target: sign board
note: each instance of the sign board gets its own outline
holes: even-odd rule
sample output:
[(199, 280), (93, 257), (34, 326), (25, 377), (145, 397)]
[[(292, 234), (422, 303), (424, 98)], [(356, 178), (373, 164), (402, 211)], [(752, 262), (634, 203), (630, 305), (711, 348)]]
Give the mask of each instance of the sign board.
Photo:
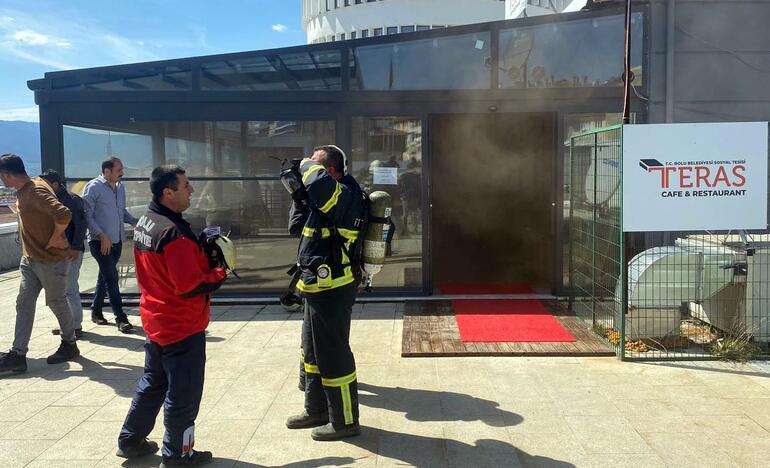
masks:
[(373, 183), (376, 185), (398, 185), (398, 168), (394, 167), (375, 167), (373, 173)]
[(627, 232), (709, 230), (767, 229), (768, 122), (747, 123), (711, 123), (629, 125), (623, 126), (623, 230)]

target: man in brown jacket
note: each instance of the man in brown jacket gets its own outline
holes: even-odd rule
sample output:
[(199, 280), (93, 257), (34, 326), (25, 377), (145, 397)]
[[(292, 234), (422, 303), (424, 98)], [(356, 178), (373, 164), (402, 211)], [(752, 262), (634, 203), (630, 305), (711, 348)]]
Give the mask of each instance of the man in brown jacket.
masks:
[(16, 304), (16, 322), (14, 343), (9, 353), (0, 353), (0, 372), (22, 373), (27, 370), (26, 357), (34, 321), (36, 303), (41, 290), (45, 289), (46, 301), (58, 320), (62, 341), (57, 351), (46, 359), (50, 365), (74, 359), (80, 354), (76, 344), (71, 312), (66, 297), (67, 275), (71, 254), (65, 232), (71, 218), (70, 211), (58, 201), (50, 186), (42, 178), (29, 178), (19, 155), (5, 154), (0, 159), (0, 177), (5, 186), (16, 189), (19, 230), (23, 251), (20, 263), (21, 282)]

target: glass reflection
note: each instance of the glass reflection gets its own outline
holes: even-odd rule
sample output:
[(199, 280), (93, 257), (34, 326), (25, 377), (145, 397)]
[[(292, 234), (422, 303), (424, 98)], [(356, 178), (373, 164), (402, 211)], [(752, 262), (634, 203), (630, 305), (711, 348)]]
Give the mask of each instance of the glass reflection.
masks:
[[(609, 16), (604, 17), (505, 30), (500, 32), (499, 83), (500, 88), (555, 88), (620, 86), (623, 67), (623, 16)], [(635, 76), (633, 83), (638, 86), (643, 84), (643, 15), (635, 12), (632, 16), (632, 71)]]
[(352, 55), (356, 61), (351, 68), (351, 88), (363, 90), (417, 90), (440, 89), (489, 89), (491, 69), (487, 65), (489, 54), (489, 33), (480, 33), (361, 47), (355, 48)]
[(382, 272), (375, 277), (375, 287), (390, 287), (422, 288), (422, 129), (420, 120), (400, 117), (367, 118), (358, 117), (353, 119), (352, 173), (363, 189), (370, 193), (377, 190), (383, 190), (391, 195), (393, 204), (392, 216), (396, 226), (396, 234), (393, 240), (392, 248)]
[[(98, 175), (100, 164), (107, 154), (114, 154), (123, 159), (126, 169), (126, 177), (142, 177), (143, 180), (125, 180), (128, 210), (138, 217), (145, 212), (151, 197), (147, 178), (153, 167), (160, 164), (179, 164), (186, 169), (194, 189), (190, 207), (184, 215), (196, 233), (208, 225), (218, 225), (228, 232), (238, 251), (240, 280), (234, 278), (222, 288), (221, 293), (251, 294), (268, 291), (280, 291), (287, 287), (289, 278), (285, 271), (296, 261), (297, 239), (288, 236), (287, 228), (290, 197), (277, 178), (281, 163), (273, 158), (298, 157), (309, 154), (314, 147), (334, 141), (335, 125), (333, 121), (248, 121), (244, 122), (171, 122), (122, 124), (100, 124), (101, 128), (71, 127), (65, 129), (65, 169), (67, 177), (81, 180), (70, 181), (70, 189), (79, 194), (88, 179)], [(133, 264), (132, 245), (130, 241), (125, 244), (120, 266), (121, 288), (128, 293), (137, 293)], [(97, 273), (96, 262), (89, 257), (84, 262), (80, 285), (83, 293), (92, 293)], [(111, 151), (104, 145), (112, 139)]]

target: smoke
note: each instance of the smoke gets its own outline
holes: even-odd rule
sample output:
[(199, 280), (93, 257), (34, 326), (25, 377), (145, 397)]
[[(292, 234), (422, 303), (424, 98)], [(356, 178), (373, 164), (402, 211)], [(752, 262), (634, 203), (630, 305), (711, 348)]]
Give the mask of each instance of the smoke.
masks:
[(550, 284), (553, 249), (552, 209), (551, 204), (554, 170), (554, 135), (553, 120), (551, 114), (491, 114), (487, 115), (457, 115), (437, 117), (431, 129), (433, 154), (432, 158), (434, 274), (436, 281), (520, 281), (547, 288)]

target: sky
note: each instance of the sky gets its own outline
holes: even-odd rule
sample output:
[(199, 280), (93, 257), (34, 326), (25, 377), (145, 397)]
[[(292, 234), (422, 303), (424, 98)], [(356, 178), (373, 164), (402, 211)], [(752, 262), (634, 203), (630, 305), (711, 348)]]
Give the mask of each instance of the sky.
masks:
[(27, 80), (42, 78), (45, 72), (263, 49), (306, 44), (306, 37), (301, 27), (301, 0), (110, 0), (0, 0), (0, 120), (38, 121), (38, 117), (33, 95), (26, 85)]

